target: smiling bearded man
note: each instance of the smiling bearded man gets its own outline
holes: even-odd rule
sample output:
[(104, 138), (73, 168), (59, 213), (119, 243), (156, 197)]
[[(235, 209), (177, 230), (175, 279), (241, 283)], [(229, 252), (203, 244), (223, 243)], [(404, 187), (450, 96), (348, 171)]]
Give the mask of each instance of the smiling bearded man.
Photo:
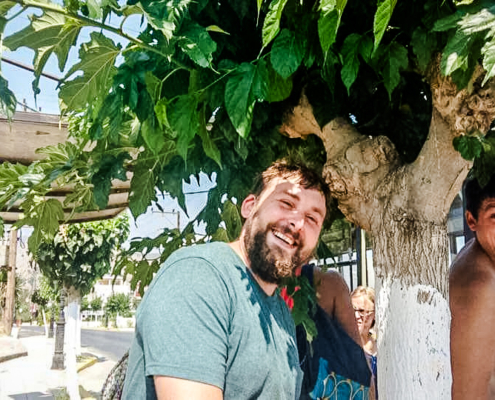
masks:
[(296, 343), (294, 322), (286, 305), (276, 290), (282, 279), (292, 275), (295, 269), (310, 259), (316, 247), (327, 210), (328, 190), (320, 175), (302, 164), (282, 160), (273, 164), (258, 178), (250, 195), (241, 204), (241, 216), (246, 219), (238, 240), (229, 244), (217, 242), (183, 248), (171, 255), (156, 275), (146, 293), (137, 313), (135, 339), (131, 348), (123, 399), (253, 400), (266, 399), (299, 400), (302, 378)]

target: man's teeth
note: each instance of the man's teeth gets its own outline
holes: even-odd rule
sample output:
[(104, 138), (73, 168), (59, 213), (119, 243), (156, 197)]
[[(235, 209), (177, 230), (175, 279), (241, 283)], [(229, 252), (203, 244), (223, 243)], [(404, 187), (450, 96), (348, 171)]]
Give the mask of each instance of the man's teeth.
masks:
[(273, 231), (274, 235), (280, 239), (291, 245), (294, 245), (294, 241), (292, 240), (288, 237), (282, 233), (278, 231)]

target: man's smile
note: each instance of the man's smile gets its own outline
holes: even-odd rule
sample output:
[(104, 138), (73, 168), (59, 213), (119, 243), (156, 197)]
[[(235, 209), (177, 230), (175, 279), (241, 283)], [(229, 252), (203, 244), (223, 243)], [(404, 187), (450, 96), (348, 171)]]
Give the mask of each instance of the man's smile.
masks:
[(272, 232), (274, 236), (282, 241), (286, 244), (293, 248), (297, 247), (298, 244), (296, 240), (291, 236), (293, 235), (288, 236), (288, 235), (275, 228), (272, 228)]

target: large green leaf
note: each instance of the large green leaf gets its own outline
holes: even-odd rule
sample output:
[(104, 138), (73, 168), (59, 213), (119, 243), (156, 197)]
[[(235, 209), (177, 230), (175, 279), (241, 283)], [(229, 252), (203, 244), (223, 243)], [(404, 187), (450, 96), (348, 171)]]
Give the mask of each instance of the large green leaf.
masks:
[(356, 33), (349, 35), (345, 40), (341, 52), (343, 59), (343, 64), (342, 68), (341, 73), (342, 80), (347, 89), (348, 93), (350, 92), (350, 88), (356, 79), (358, 74), (360, 63), (358, 56), (359, 56), (359, 43), (361, 39), (360, 35)]
[(488, 8), (483, 8), (479, 11), (475, 13), (467, 13), (458, 23), (458, 25), (465, 35), (469, 35), (487, 30), (491, 30), (495, 29), (495, 6)]
[(46, 12), (39, 17), (34, 17), (32, 23), (25, 28), (8, 37), (4, 41), (4, 45), (13, 51), (21, 47), (27, 47), (35, 50), (35, 58), (34, 63), (35, 71), (38, 76), (44, 68), (50, 56), (53, 54), (57, 55), (59, 70), (64, 70), (71, 47), (75, 45), (80, 31), (84, 24), (77, 20), (65, 17), (62, 13)]
[(278, 102), (284, 100), (289, 97), (292, 91), (293, 86), (292, 77), (284, 79), (272, 68), (270, 64), (267, 64), (269, 86), (268, 88), (267, 101), (272, 102)]
[(383, 83), (387, 90), (390, 98), (393, 91), (399, 83), (401, 77), (400, 70), (408, 68), (408, 53), (406, 48), (396, 42), (390, 44), (386, 53), (385, 51), (385, 62), (381, 74), (384, 79)]
[(223, 206), (222, 218), (225, 223), (226, 229), (228, 235), (229, 241), (233, 241), (240, 236), (242, 225), (242, 219), (239, 210), (235, 204), (231, 201), (227, 200)]
[(155, 183), (156, 179), (154, 169), (149, 167), (146, 162), (139, 162), (140, 160), (138, 157), (138, 162), (133, 172), (133, 176), (131, 182), (131, 190), (129, 196), (129, 207), (134, 218), (136, 218), (145, 212), (152, 201), (156, 201), (156, 196)]
[(80, 110), (85, 108), (97, 98), (106, 92), (112, 83), (112, 78), (117, 70), (114, 65), (116, 59), (120, 53), (121, 49), (120, 45), (115, 45), (113, 41), (101, 33), (95, 32), (91, 32), (91, 42), (82, 44), (79, 52), (80, 62), (73, 66), (66, 75), (66, 79), (70, 77), (75, 73), (79, 71), (83, 72), (83, 76), (78, 76), (74, 79), (70, 81), (65, 81), (60, 90), (61, 110), (64, 113), (70, 110)]
[(459, 152), (464, 159), (471, 161), (475, 158), (480, 156), (483, 148), (480, 139), (476, 136), (462, 135), (464, 136), (458, 136), (453, 139), (453, 145), (455, 149)]
[(196, 3), (196, 1), (190, 0), (174, 0), (172, 1), (140, 1), (134, 6), (128, 9), (127, 12), (131, 14), (142, 14), (135, 9), (141, 9), (143, 14), (145, 15), (149, 24), (154, 28), (158, 30), (169, 40), (173, 38), (176, 29), (187, 14), (187, 8), (190, 3)]
[(287, 29), (283, 29), (273, 43), (270, 55), (270, 59), (273, 67), (283, 79), (286, 79), (296, 71), (300, 64), (304, 56), (306, 50), (305, 41), (303, 41), (299, 35), (297, 37), (294, 33)]
[(212, 139), (210, 135), (206, 121), (205, 111), (205, 107), (202, 107), (201, 111), (199, 115), (199, 126), (198, 133), (201, 138), (202, 142), (203, 149), (206, 155), (212, 159), (218, 164), (220, 168), (222, 168), (221, 155), (220, 151), (215, 143)]
[(118, 179), (125, 182), (127, 180), (126, 171), (123, 164), (130, 157), (128, 153), (123, 152), (116, 156), (112, 155), (104, 154), (99, 161), (97, 170), (93, 175), (91, 181), (94, 186), (94, 192), (93, 194), (95, 202), (100, 209), (105, 209), (108, 204), (108, 200), (111, 189), (111, 183), (113, 179)]
[(387, 28), (393, 13), (395, 7), (397, 3), (397, 0), (380, 0), (378, 6), (377, 10), (375, 14), (374, 21), (373, 31), (375, 38), (375, 50), (377, 49)]
[(230, 119), (237, 132), (245, 139), (249, 134), (253, 117), (254, 106), (257, 100), (266, 100), (268, 96), (268, 88), (269, 74), (264, 60), (259, 60), (256, 66), (249, 63), (245, 63), (241, 64), (229, 79), (226, 85), (225, 92), (225, 105)]
[(288, 0), (272, 0), (270, 4), (268, 12), (265, 17), (262, 32), (262, 39), (263, 47), (266, 47), (275, 37), (278, 34), (283, 10)]
[(495, 35), (491, 40), (485, 43), (482, 49), (483, 59), (483, 66), (486, 72), (482, 85), (483, 85), (491, 78), (495, 75)]
[(441, 67), (443, 74), (447, 76), (451, 75), (454, 72), (459, 69), (464, 70), (468, 69), (471, 50), (471, 46), (476, 39), (476, 36), (467, 36), (459, 30), (448, 42), (442, 54)]
[(174, 135), (177, 139), (177, 150), (184, 160), (187, 161), (188, 146), (198, 132), (199, 123), (198, 108), (198, 98), (194, 95), (183, 95), (168, 105), (167, 113), (169, 122)]
[(217, 47), (215, 42), (211, 38), (207, 30), (198, 24), (188, 24), (185, 29), (181, 29), (180, 33), (181, 37), (178, 41), (178, 45), (184, 53), (188, 55), (191, 60), (200, 66), (205, 68), (207, 67), (211, 67), (211, 63), (213, 58), (212, 54), (215, 52)]
[(319, 9), (320, 13), (318, 21), (318, 33), (321, 46), (324, 54), (326, 54), (330, 48), (330, 47), (335, 41), (343, 12), (348, 0), (321, 0)]
[(252, 94), (252, 88), (256, 72), (256, 67), (249, 63), (243, 63), (238, 68), (234, 74), (229, 79), (226, 85), (225, 92), (225, 104), (229, 117), (237, 132), (243, 137), (247, 137), (251, 127), (254, 107), (256, 100)]
[(0, 113), (6, 116), (10, 121), (13, 117), (16, 109), (16, 105), (17, 101), (14, 94), (8, 87), (8, 83), (0, 73)]
[(427, 67), (436, 48), (437, 43), (436, 36), (434, 33), (429, 32), (422, 27), (418, 27), (413, 33), (411, 41), (413, 51), (417, 58), (418, 66), (421, 71), (425, 71)]
[(4, 1), (0, 2), (0, 16), (6, 16), (9, 11), (17, 4), (16, 2), (7, 0), (2, 0)]
[(148, 147), (153, 153), (158, 154), (162, 149), (165, 143), (164, 130), (160, 127), (158, 122), (152, 114), (150, 117), (141, 124), (141, 134), (146, 143)]
[(29, 217), (19, 222), (23, 222), (34, 227), (33, 233), (31, 235), (28, 240), (28, 245), (29, 249), (32, 253), (36, 252), (41, 242), (46, 238), (53, 238), (59, 227), (59, 222), (64, 219), (64, 215), (62, 205), (57, 199), (49, 199), (48, 200), (39, 202), (39, 204), (30, 210)]

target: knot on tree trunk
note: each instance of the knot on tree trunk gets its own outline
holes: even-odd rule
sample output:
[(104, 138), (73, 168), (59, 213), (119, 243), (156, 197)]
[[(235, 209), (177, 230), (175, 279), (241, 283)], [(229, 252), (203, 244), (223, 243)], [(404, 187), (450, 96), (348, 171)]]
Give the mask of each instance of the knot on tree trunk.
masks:
[(491, 78), (483, 87), (482, 84), (486, 73), (480, 65), (476, 67), (472, 77), (466, 88), (459, 90), (451, 77), (447, 77), (442, 74), (440, 66), (440, 55), (430, 66), (427, 76), (430, 84), (432, 95), (433, 105), (448, 124), (454, 136), (464, 135), (476, 131), (482, 132), (484, 134), (489, 130), (491, 123), (495, 118), (495, 82)]
[(378, 187), (389, 181), (389, 177), (394, 176), (397, 169), (400, 165), (400, 160), (394, 145), (388, 138), (383, 136), (375, 137), (366, 137), (361, 134), (359, 140), (348, 144), (341, 157), (329, 158), (323, 170), (323, 174), (333, 196), (338, 200), (340, 209), (349, 220), (369, 231), (371, 224), (372, 216), (380, 213), (383, 206), (377, 198), (376, 194), (381, 192)]

